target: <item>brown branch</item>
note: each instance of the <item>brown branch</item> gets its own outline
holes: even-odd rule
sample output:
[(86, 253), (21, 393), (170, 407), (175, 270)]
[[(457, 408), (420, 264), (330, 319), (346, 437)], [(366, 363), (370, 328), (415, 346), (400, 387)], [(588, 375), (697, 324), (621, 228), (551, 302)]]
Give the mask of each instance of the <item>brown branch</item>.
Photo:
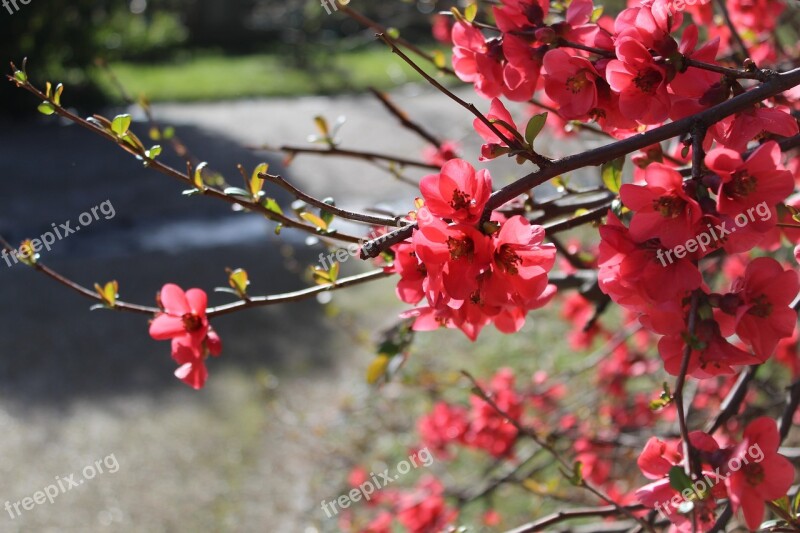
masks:
[(273, 147), (266, 145), (260, 146), (250, 146), (249, 148), (255, 150), (262, 150), (274, 152), (283, 152), (290, 155), (301, 154), (306, 154), (318, 156), (348, 157), (372, 162), (379, 161), (384, 161), (397, 164), (433, 170), (440, 170), (439, 166), (420, 161), (373, 152), (340, 148), (335, 146), (331, 146), (327, 148), (303, 147), (288, 145), (284, 145), (277, 147)]
[(383, 269), (379, 269), (341, 279), (333, 283), (307, 288), (292, 292), (274, 295), (250, 297), (248, 299), (208, 309), (206, 315), (210, 318), (227, 314), (237, 311), (276, 304), (303, 300), (321, 293), (344, 288), (390, 276)]
[[(70, 280), (38, 261), (28, 266), (30, 267), (85, 297), (101, 304), (106, 305), (105, 300), (94, 290), (90, 289)], [(139, 305), (117, 300), (113, 307), (106, 307), (114, 310), (153, 315), (161, 311), (158, 308)], [(10, 253), (16, 251), (0, 234), (0, 247)]]
[(423, 77), (427, 81), (437, 89), (471, 113), (496, 135), (507, 146), (514, 151), (509, 155), (519, 155), (528, 159), (541, 168), (545, 168), (551, 164), (550, 160), (528, 148), (521, 141), (515, 137), (510, 139), (502, 132), (484, 115), (471, 103), (466, 102), (429, 75), (415, 63), (404, 53), (398, 47), (395, 41), (385, 34), (379, 34), (378, 37), (391, 48), (392, 52), (400, 57)]
[[(694, 471), (693, 464), (693, 449), (690, 441), (683, 398), (683, 391), (693, 348), (689, 339), (685, 348), (673, 395), (677, 411), (680, 431), (686, 463), (686, 473), (691, 477)], [(694, 336), (697, 320), (697, 313), (699, 302), (699, 295), (696, 290), (692, 294), (688, 320), (688, 335), (690, 338)]]
[[(139, 153), (131, 146), (110, 132), (103, 129), (74, 114), (56, 103), (29, 82), (20, 82), (13, 77), (6, 75), (10, 81), (41, 99), (50, 103), (57, 114), (97, 134), (114, 143), (128, 153), (145, 161), (147, 166), (194, 188), (193, 180), (190, 176), (156, 160)], [(345, 242), (356, 243), (362, 242), (358, 237), (350, 235), (334, 230), (324, 234), (320, 234), (316, 227), (299, 222), (284, 215), (273, 211), (258, 202), (252, 201), (236, 196), (228, 195), (216, 188), (205, 185), (202, 190), (202, 194), (222, 200), (228, 203), (238, 205), (248, 210), (260, 213), (266, 217), (287, 227), (298, 229), (322, 237), (340, 240)]]
[(705, 430), (706, 433), (712, 434), (720, 428), (731, 418), (737, 414), (747, 394), (748, 387), (754, 378), (760, 365), (751, 365), (745, 371), (741, 372), (735, 384), (721, 404), (721, 410)]
[(281, 176), (263, 173), (259, 173), (259, 177), (276, 184), (283, 188), (297, 198), (309, 204), (329, 212), (341, 218), (373, 225), (384, 226), (391, 226), (396, 227), (405, 225), (402, 216), (394, 217), (388, 217), (355, 212), (343, 209), (326, 203), (302, 191), (294, 186)]
[[(607, 506), (570, 509), (556, 512), (540, 519), (507, 531), (505, 533), (531, 533), (540, 531), (564, 521), (578, 518), (615, 516), (620, 514), (620, 508), (612, 505)], [(630, 512), (645, 510), (646, 508), (640, 504), (622, 507)]]
[(441, 148), (441, 141), (422, 127), (421, 125), (413, 121), (408, 117), (407, 113), (394, 104), (386, 94), (370, 86), (369, 90), (384, 106), (387, 110), (399, 120), (402, 126), (416, 133), (430, 144), (434, 145), (437, 149)]
[(717, 6), (725, 21), (730, 31), (733, 38), (736, 42), (740, 49), (740, 53), (736, 54), (741, 61), (751, 56), (747, 48), (747, 47), (738, 31), (733, 24), (729, 11), (724, 0), (717, 0), (716, 2)]
[[(800, 68), (788, 72), (772, 75), (768, 81), (744, 93), (695, 115), (659, 127), (644, 133), (594, 149), (583, 152), (557, 160), (547, 167), (526, 175), (494, 193), (490, 198), (486, 208), (490, 211), (558, 175), (588, 166), (596, 166), (633, 152), (691, 131), (697, 122), (707, 125), (716, 123), (726, 117), (746, 109), (755, 104), (800, 84)], [(411, 225), (395, 231), (379, 243), (369, 243), (362, 249), (362, 258), (375, 257), (382, 251), (408, 238), (416, 226)]]

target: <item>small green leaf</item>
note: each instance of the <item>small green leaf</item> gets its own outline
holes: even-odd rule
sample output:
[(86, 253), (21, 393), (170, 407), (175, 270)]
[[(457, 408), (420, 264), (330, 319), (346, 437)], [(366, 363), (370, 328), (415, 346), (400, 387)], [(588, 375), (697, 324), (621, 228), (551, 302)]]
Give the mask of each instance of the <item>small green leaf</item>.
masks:
[(229, 284), (241, 298), (245, 298), (247, 294), (247, 289), (250, 283), (248, 273), (242, 269), (238, 269), (229, 271)]
[(43, 101), (37, 108), (39, 112), (47, 116), (51, 115), (55, 113), (55, 107), (48, 101)]
[(205, 191), (205, 183), (203, 179), (203, 172), (209, 163), (205, 162), (201, 162), (196, 168), (193, 175), (192, 181), (197, 190), (201, 191)]
[(270, 211), (279, 215), (283, 215), (284, 214), (280, 206), (274, 198), (268, 198), (270, 197), (264, 199), (263, 205), (266, 209)]
[(472, 23), (475, 19), (478, 11), (478, 7), (476, 3), (470, 3), (466, 8), (464, 13), (464, 17), (468, 22)]
[(668, 475), (670, 486), (680, 493), (687, 489), (694, 490), (692, 480), (686, 473), (683, 467), (675, 465), (671, 468)]
[(331, 283), (335, 283), (337, 281), (340, 270), (340, 263), (336, 262), (331, 265), (331, 267), (328, 272)]
[(392, 39), (398, 39), (400, 36), (400, 30), (394, 27), (391, 27), (386, 30), (387, 35)]
[(319, 229), (319, 230), (326, 231), (328, 230), (328, 224), (322, 219), (313, 213), (303, 212), (298, 216), (304, 220), (310, 223)]
[(104, 302), (106, 306), (112, 308), (115, 306), (118, 295), (118, 281), (111, 281), (102, 286), (96, 283), (94, 284), (95, 289)]
[(593, 10), (591, 15), (590, 20), (592, 23), (596, 23), (602, 15), (604, 10), (604, 6), (599, 6), (594, 9)]
[(123, 115), (118, 115), (112, 120), (111, 125), (111, 130), (119, 137), (121, 137), (128, 133), (132, 120), (131, 115), (127, 114), (121, 114)]
[(366, 379), (368, 384), (373, 385), (385, 374), (391, 361), (391, 357), (385, 354), (379, 354), (369, 365), (366, 372)]
[(20, 70), (16, 70), (14, 73), (14, 78), (18, 81), (22, 83), (26, 83), (28, 79), (26, 73)]
[(163, 130), (162, 135), (164, 140), (170, 140), (174, 137), (175, 133), (175, 128), (171, 126), (168, 126)]
[(241, 188), (235, 187), (228, 187), (223, 190), (225, 195), (233, 196), (237, 196), (248, 197), (250, 196), (249, 192)]
[(603, 164), (601, 168), (601, 172), (602, 180), (607, 189), (613, 193), (618, 193), (621, 187), (622, 175), (622, 169), (626, 158), (622, 157)]
[(59, 83), (56, 88), (55, 91), (53, 98), (54, 103), (59, 106), (61, 105), (61, 97), (63, 93), (64, 88), (63, 84)]
[(529, 121), (526, 128), (525, 140), (532, 146), (535, 139), (542, 130), (546, 122), (549, 113), (545, 112), (533, 116)]
[(440, 50), (435, 50), (432, 55), (435, 66), (440, 69), (444, 69), (446, 65), (446, 59), (444, 53)]
[(162, 152), (162, 147), (159, 145), (155, 145), (145, 152), (146, 157), (150, 158), (151, 159), (156, 159)]
[(318, 130), (323, 137), (328, 139), (330, 132), (327, 121), (323, 116), (315, 116), (314, 121)]

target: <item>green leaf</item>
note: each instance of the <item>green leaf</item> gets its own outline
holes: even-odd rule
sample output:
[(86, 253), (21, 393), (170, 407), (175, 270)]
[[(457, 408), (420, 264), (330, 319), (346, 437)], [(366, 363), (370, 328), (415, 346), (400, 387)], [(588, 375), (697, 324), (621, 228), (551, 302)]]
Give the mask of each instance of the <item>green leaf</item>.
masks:
[(132, 120), (131, 115), (127, 114), (121, 114), (123, 115), (118, 115), (112, 120), (111, 127), (112, 131), (118, 136), (121, 137), (127, 133), (130, 127)]
[(622, 157), (603, 164), (601, 168), (601, 172), (602, 180), (607, 189), (613, 193), (618, 193), (621, 187), (622, 175), (622, 169), (626, 158)]
[(55, 107), (51, 103), (47, 101), (43, 101), (37, 108), (39, 112), (45, 115), (49, 116), (55, 113)]
[(22, 83), (26, 83), (28, 79), (26, 73), (20, 70), (16, 70), (14, 73), (14, 78), (18, 81)]
[(234, 196), (239, 196), (248, 197), (250, 196), (249, 192), (241, 188), (235, 187), (228, 187), (223, 190), (225, 195)]
[(375, 384), (386, 372), (391, 361), (391, 357), (385, 354), (379, 354), (370, 364), (367, 369), (366, 376), (367, 383), (371, 385)]
[(163, 130), (162, 135), (165, 141), (166, 140), (170, 140), (174, 137), (175, 133), (175, 128), (171, 126), (168, 126)]
[(398, 39), (400, 36), (400, 30), (394, 27), (389, 27), (386, 32), (388, 36), (392, 39)]
[(599, 6), (595, 8), (594, 8), (591, 15), (590, 20), (592, 23), (596, 23), (602, 15), (604, 10), (604, 6)]
[(55, 91), (53, 98), (54, 103), (59, 106), (61, 105), (61, 97), (63, 93), (64, 88), (63, 84), (59, 83), (56, 88)]
[(440, 50), (435, 50), (432, 55), (435, 66), (440, 69), (444, 69), (446, 65), (446, 59), (444, 53)]
[(266, 209), (272, 212), (280, 215), (284, 214), (280, 206), (274, 198), (265, 198), (263, 205)]
[(335, 283), (337, 281), (340, 270), (340, 263), (336, 262), (331, 265), (331, 267), (328, 272), (331, 283)]
[(319, 229), (319, 230), (326, 231), (328, 230), (328, 225), (323, 219), (312, 213), (304, 212), (298, 216), (304, 220), (310, 223)]
[(207, 167), (208, 163), (206, 162), (201, 162), (196, 168), (194, 172), (192, 180), (195, 187), (200, 191), (205, 191), (205, 183), (202, 176), (203, 170)]
[(94, 284), (95, 289), (104, 302), (106, 306), (112, 308), (115, 306), (118, 295), (118, 281), (111, 281), (102, 286), (96, 283)]
[(468, 22), (472, 23), (475, 19), (478, 11), (478, 7), (476, 3), (470, 3), (466, 8), (464, 13), (464, 17)]
[(694, 490), (692, 480), (686, 473), (683, 467), (675, 465), (671, 468), (668, 475), (670, 486), (680, 493), (687, 489)]
[(547, 111), (533, 116), (529, 121), (526, 128), (525, 136), (525, 140), (532, 146), (535, 139), (542, 130), (546, 122), (548, 115)]
[(153, 159), (157, 158), (162, 152), (162, 147), (159, 145), (155, 145), (145, 152), (146, 157)]
[(229, 272), (229, 284), (241, 298), (245, 298), (247, 294), (247, 289), (250, 283), (248, 273), (243, 269), (237, 269)]

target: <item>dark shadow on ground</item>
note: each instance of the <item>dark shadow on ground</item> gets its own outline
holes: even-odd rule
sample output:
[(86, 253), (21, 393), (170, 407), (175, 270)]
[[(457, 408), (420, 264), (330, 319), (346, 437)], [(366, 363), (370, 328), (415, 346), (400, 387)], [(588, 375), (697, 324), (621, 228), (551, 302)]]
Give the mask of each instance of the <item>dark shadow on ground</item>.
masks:
[[(42, 122), (0, 125), (0, 160), (3, 169), (0, 199), (0, 232), (14, 243), (39, 235), (68, 220), (75, 221), (81, 213), (110, 199), (116, 215), (106, 221), (104, 216), (76, 234), (57, 242), (52, 251), (43, 253), (41, 260), (86, 286), (114, 279), (119, 281), (122, 300), (153, 305), (155, 292), (166, 282), (206, 289), (213, 305), (230, 301), (233, 295), (211, 294), (214, 287), (226, 286), (225, 267), (248, 269), (255, 293), (262, 294), (299, 289), (307, 284), (300, 274), (287, 270), (286, 241), (302, 242), (289, 232), (280, 241), (275, 238), (272, 227), (258, 216), (232, 212), (229, 206), (213, 199), (181, 196), (186, 186), (147, 168), (119, 149), (79, 128)], [(169, 356), (169, 343), (152, 341), (147, 334), (147, 316), (104, 311), (89, 312), (89, 301), (24, 266), (9, 267), (0, 260), (0, 393), (6, 399), (29, 405), (63, 405), (77, 399), (144, 391), (150, 394), (183, 386), (171, 375), (175, 367)], [(251, 369), (266, 367), (277, 373), (296, 372), (327, 367), (324, 347), (333, 333), (320, 305), (312, 300), (221, 317), (213, 323), (225, 343), (223, 357), (208, 362), (212, 375), (229, 364)], [(234, 165), (241, 163), (250, 170), (260, 161), (251, 153), (228, 140), (212, 137), (191, 127), (179, 127), (181, 138), (238, 187), (242, 181)], [(184, 162), (167, 154), (163, 160), (178, 169), (186, 168)], [(302, 246), (297, 250), (308, 265), (313, 252)], [(289, 199), (279, 192), (275, 195), (284, 206)], [(283, 172), (278, 161), (270, 161), (274, 170)]]

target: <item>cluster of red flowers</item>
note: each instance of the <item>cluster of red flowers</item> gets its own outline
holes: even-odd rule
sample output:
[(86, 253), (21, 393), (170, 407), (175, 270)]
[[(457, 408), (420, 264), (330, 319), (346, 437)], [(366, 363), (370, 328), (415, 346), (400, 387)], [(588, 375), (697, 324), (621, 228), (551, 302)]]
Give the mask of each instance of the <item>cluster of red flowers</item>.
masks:
[[(702, 533), (711, 529), (715, 523), (716, 500), (728, 498), (735, 510), (742, 509), (748, 528), (757, 531), (763, 519), (765, 503), (785, 496), (794, 481), (794, 469), (789, 460), (777, 453), (780, 442), (776, 421), (767, 417), (762, 417), (753, 421), (746, 427), (741, 442), (730, 442), (723, 448), (711, 435), (698, 431), (690, 433), (690, 441), (700, 461), (698, 467), (702, 474), (697, 482), (680, 490), (670, 480), (670, 471), (674, 466), (684, 467), (683, 447), (679, 439), (665, 442), (654, 437), (649, 440), (638, 460), (638, 465), (645, 476), (654, 481), (637, 491), (637, 496), (644, 504), (659, 510), (670, 519), (680, 531), (695, 531)], [(696, 520), (694, 529), (690, 517), (679, 509), (687, 503), (693, 507)]]
[[(583, 121), (595, 120), (604, 131), (618, 137), (625, 137), (650, 126), (691, 115), (725, 100), (743, 87), (715, 72), (694, 65), (714, 64), (718, 51), (729, 52), (730, 34), (728, 28), (709, 19), (710, 3), (688, 6), (698, 23), (707, 22), (708, 41), (698, 47), (698, 25), (690, 24), (684, 29), (679, 43), (671, 34), (682, 27), (683, 16), (670, 0), (638, 3), (633, 2), (615, 18), (599, 17), (591, 0), (573, 0), (563, 12), (552, 11), (547, 0), (504, 0), (492, 8), (499, 36), (486, 39), (480, 28), (465, 20), (457, 21), (452, 30), (454, 69), (461, 80), (473, 83), (477, 94), (489, 99), (502, 96), (515, 101), (528, 101), (541, 89), (540, 97), (554, 105), (563, 119)], [(725, 138), (735, 147), (763, 130), (780, 135), (797, 134), (797, 126), (785, 107), (764, 105), (719, 123), (708, 133), (715, 139)], [(735, 21), (747, 26), (748, 34), (766, 51), (755, 58), (766, 60), (775, 55), (768, 37), (775, 25), (762, 16), (757, 23), (753, 4), (729, 0), (728, 5)], [(784, 6), (781, 2), (764, 0), (765, 12), (781, 12)]]
[(461, 329), (470, 339), (475, 340), (483, 327), (491, 322), (501, 331), (509, 333), (518, 331), (524, 324), (527, 311), (544, 306), (555, 293), (555, 287), (548, 284), (547, 274), (555, 264), (555, 248), (550, 244), (544, 244), (544, 228), (532, 225), (521, 215), (504, 220), (495, 213), (489, 221), (481, 220), (492, 189), (491, 177), (487, 170), (476, 171), (469, 163), (459, 159), (452, 159), (444, 164), (440, 173), (423, 178), (420, 185), (425, 204), (416, 213), (418, 225), (410, 241), (394, 246), (395, 260), (390, 270), (401, 275), (396, 294), (403, 301), (414, 305), (425, 299), (425, 304), (404, 314), (415, 317), (414, 330), (431, 330), (443, 326)]
[[(714, 293), (705, 284), (697, 262), (720, 248), (730, 253), (746, 252), (757, 246), (773, 248), (781, 242), (776, 206), (793, 192), (795, 184), (791, 173), (781, 165), (781, 154), (776, 142), (770, 141), (755, 149), (745, 160), (736, 152), (726, 148), (715, 148), (706, 155), (707, 174), (699, 180), (685, 181), (679, 172), (662, 163), (649, 163), (644, 172), (644, 184), (622, 185), (621, 200), (633, 213), (627, 227), (613, 214), (601, 229), (599, 282), (601, 287), (615, 302), (639, 315), (640, 322), (652, 332), (663, 335), (658, 347), (667, 371), (674, 375), (678, 373), (686, 342), (692, 346), (689, 374), (700, 378), (735, 372), (731, 366), (762, 363), (773, 354), (779, 341), (792, 336), (797, 315), (789, 306), (800, 288), (796, 273), (770, 258), (762, 257), (754, 260), (733, 277), (729, 291)], [(701, 291), (696, 307), (698, 319), (693, 334), (689, 335), (690, 293)], [(753, 353), (734, 345), (727, 338), (735, 334)]]
[(155, 317), (150, 326), (150, 336), (156, 340), (171, 340), (172, 356), (179, 366), (174, 375), (194, 388), (199, 389), (203, 387), (209, 375), (204, 361), (209, 355), (216, 356), (220, 355), (222, 348), (221, 340), (209, 323), (206, 315), (207, 303), (207, 295), (202, 289), (191, 289), (185, 292), (175, 284), (165, 284), (157, 298), (159, 307), (164, 311)]

